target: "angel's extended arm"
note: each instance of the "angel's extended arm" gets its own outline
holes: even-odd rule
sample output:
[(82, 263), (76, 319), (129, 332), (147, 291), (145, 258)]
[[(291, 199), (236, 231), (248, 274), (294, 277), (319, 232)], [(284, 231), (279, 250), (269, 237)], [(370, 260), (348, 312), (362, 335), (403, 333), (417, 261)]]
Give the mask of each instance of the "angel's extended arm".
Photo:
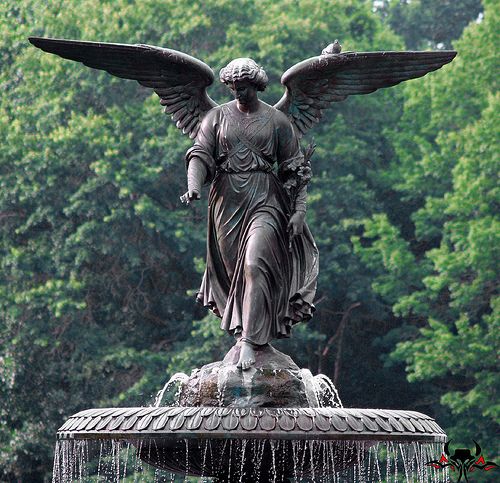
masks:
[(215, 161), (216, 151), (216, 127), (218, 122), (219, 114), (218, 109), (213, 109), (203, 120), (200, 126), (194, 145), (186, 152), (186, 160), (188, 192), (196, 191), (199, 195), (202, 185), (211, 181), (215, 174), (216, 165)]

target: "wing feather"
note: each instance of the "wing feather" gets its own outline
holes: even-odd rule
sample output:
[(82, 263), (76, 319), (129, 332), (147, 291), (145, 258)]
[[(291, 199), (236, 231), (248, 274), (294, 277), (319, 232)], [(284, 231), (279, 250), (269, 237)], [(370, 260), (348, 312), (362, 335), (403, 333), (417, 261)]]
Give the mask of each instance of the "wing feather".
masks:
[(189, 123), (192, 118), (191, 112), (188, 109), (184, 108), (176, 113), (173, 120), (176, 121), (176, 126), (180, 129), (182, 129), (186, 127)]
[[(183, 127), (183, 132), (184, 134), (188, 134), (192, 139), (196, 134), (199, 128), (199, 123), (196, 123), (196, 119), (194, 117), (189, 124), (184, 128)], [(196, 131), (195, 129), (196, 126)], [(193, 135), (194, 132), (194, 136)]]
[(201, 61), (184, 53), (173, 50), (142, 44), (133, 45), (30, 37), (30, 42), (35, 46), (47, 52), (55, 54), (67, 59), (80, 62), (87, 66), (95, 69), (104, 70), (113, 75), (121, 78), (135, 80), (142, 85), (153, 89), (160, 98), (160, 102), (165, 108), (165, 112), (174, 116), (174, 121), (179, 127), (179, 120), (182, 114), (181, 130), (193, 138), (203, 117), (208, 111), (218, 105), (208, 96), (206, 88), (213, 83), (214, 75), (210, 67)]
[(435, 52), (373, 52), (363, 53), (349, 52), (323, 55), (304, 60), (286, 71), (280, 81), (286, 88), (285, 94), (274, 107), (286, 113), (301, 136), (313, 125), (321, 120), (323, 110), (329, 107), (331, 103), (345, 100), (348, 96), (367, 94), (382, 88), (390, 87), (405, 81), (423, 76), (440, 68), (445, 64), (451, 62), (456, 55), (456, 51), (439, 51)]

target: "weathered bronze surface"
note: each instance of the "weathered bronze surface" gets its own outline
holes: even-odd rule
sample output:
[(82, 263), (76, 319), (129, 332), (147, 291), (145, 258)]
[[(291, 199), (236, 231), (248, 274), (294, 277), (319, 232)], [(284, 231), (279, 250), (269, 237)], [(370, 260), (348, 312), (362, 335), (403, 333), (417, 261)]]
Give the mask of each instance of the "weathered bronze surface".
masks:
[[(410, 411), (349, 409), (337, 408), (283, 408), (172, 407), (154, 408), (126, 408), (94, 409), (83, 411), (70, 417), (58, 432), (58, 440), (125, 440), (134, 444), (141, 459), (156, 467), (184, 474), (213, 476), (225, 481), (256, 481), (255, 477), (243, 480), (227, 478), (232, 465), (241, 466), (246, 475), (252, 475), (257, 469), (263, 481), (287, 481), (295, 476), (299, 465), (301, 477), (313, 474), (326, 476), (324, 462), (329, 461), (338, 473), (355, 464), (369, 447), (380, 442), (443, 443), (447, 436), (433, 419), (421, 413)], [(261, 459), (258, 464), (250, 457), (239, 459), (239, 455), (245, 455), (245, 445), (250, 456), (252, 444), (263, 440), (269, 443), (261, 447)], [(271, 473), (272, 461), (280, 460), (279, 479)], [(241, 448), (232, 447), (229, 441), (236, 441)], [(279, 452), (279, 456), (274, 457), (274, 451)]]
[(146, 45), (115, 44), (39, 38), (29, 38), (32, 44), (44, 50), (127, 79), (132, 79), (155, 91), (178, 128), (196, 141), (186, 156), (188, 171), (188, 190), (180, 199), (187, 204), (200, 198), (202, 184), (210, 183), (206, 270), (197, 299), (222, 319), (221, 327), (237, 338), (241, 347), (238, 367), (247, 371), (255, 362), (254, 348), (269, 343), (272, 339), (289, 336), (293, 325), (311, 317), (318, 273), (318, 251), (305, 221), (307, 184), (311, 176), (310, 162), (311, 148), (304, 156), (299, 147), (299, 138), (321, 119), (322, 110), (350, 95), (366, 94), (428, 73), (451, 61), (457, 53), (451, 51), (342, 53), (338, 41), (325, 48), (320, 56), (304, 60), (286, 71), (280, 80), (287, 90), (275, 107), (258, 100), (257, 92), (265, 89), (268, 80), (265, 71), (251, 59), (236, 59), (220, 71), (220, 78), (233, 92), (235, 100), (219, 107), (207, 94), (207, 88), (214, 80), (212, 69), (202, 62), (179, 51)]
[[(157, 407), (93, 409), (73, 415), (58, 431), (59, 440), (111, 439), (133, 441), (141, 458), (158, 467), (188, 474), (208, 474), (229, 482), (232, 441), (242, 442), (241, 481), (253, 481), (249, 469), (258, 470), (264, 480), (274, 474), (275, 450), (280, 450), (281, 479), (292, 477), (298, 450), (302, 475), (328, 471), (322, 465), (329, 458), (338, 471), (356, 463), (366, 447), (379, 441), (444, 443), (446, 435), (431, 417), (411, 411), (368, 410), (310, 406), (307, 389), (294, 362), (268, 345), (272, 339), (289, 336), (293, 325), (313, 316), (319, 253), (305, 221), (307, 184), (311, 177), (310, 160), (314, 146), (302, 152), (298, 140), (321, 119), (322, 110), (350, 95), (366, 94), (426, 74), (453, 60), (455, 51), (342, 53), (338, 41), (325, 48), (320, 56), (302, 61), (285, 72), (280, 80), (287, 90), (275, 107), (260, 101), (257, 94), (267, 86), (267, 73), (251, 59), (236, 59), (220, 71), (220, 78), (234, 93), (235, 100), (219, 107), (206, 93), (215, 76), (207, 64), (180, 52), (147, 45), (112, 44), (52, 39), (30, 38), (31, 43), (46, 51), (126, 79), (132, 79), (154, 90), (180, 130), (196, 141), (186, 154), (188, 190), (180, 199), (187, 204), (200, 198), (202, 185), (210, 183), (206, 269), (198, 299), (222, 319), (221, 327), (239, 340), (223, 362), (207, 366), (190, 378), (179, 398), (185, 407)], [(269, 446), (262, 450), (260, 463), (245, 456), (245, 444), (262, 439), (269, 440)], [(228, 397), (219, 396), (219, 371), (226, 371)], [(270, 385), (269, 380), (281, 376), (280, 384)], [(235, 366), (245, 372), (234, 371)]]
[(412, 411), (341, 408), (241, 408), (219, 407), (140, 407), (136, 408), (113, 408), (91, 409), (80, 412), (70, 417), (59, 429), (57, 434), (59, 439), (125, 439), (129, 440), (150, 438), (191, 439), (264, 439), (323, 440), (408, 441), (443, 442), (447, 439), (445, 433), (432, 418), (424, 414)]
[[(248, 371), (242, 371), (237, 368), (241, 347), (234, 346), (226, 355), (223, 361), (214, 362), (193, 371), (191, 375), (184, 380), (178, 393), (178, 402), (179, 406), (252, 407), (299, 408), (320, 406), (314, 391), (311, 372), (305, 375), (288, 355), (276, 350), (270, 343), (255, 350), (255, 365)], [(160, 402), (156, 405), (164, 405)]]

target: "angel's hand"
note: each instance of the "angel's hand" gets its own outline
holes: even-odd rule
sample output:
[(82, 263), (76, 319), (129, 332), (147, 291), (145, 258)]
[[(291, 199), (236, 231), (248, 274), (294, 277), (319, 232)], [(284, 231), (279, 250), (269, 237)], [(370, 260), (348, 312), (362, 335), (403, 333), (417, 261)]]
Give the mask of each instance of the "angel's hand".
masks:
[(288, 224), (287, 229), (291, 237), (303, 234), (303, 229), (305, 217), (305, 211), (295, 211), (291, 217)]
[(201, 196), (198, 190), (194, 189), (190, 189), (180, 197), (181, 202), (187, 204), (187, 205), (191, 203), (191, 201), (198, 200), (202, 197)]

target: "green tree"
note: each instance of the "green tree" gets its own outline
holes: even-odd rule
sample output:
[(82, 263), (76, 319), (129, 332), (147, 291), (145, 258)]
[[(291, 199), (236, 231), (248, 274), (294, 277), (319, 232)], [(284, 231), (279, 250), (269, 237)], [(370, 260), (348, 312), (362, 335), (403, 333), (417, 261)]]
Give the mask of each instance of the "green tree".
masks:
[(441, 48), (451, 48), (452, 42), (460, 37), (463, 30), (471, 21), (481, 18), (483, 8), (481, 0), (442, 0), (438, 1), (428, 0), (382, 0), (374, 3), (376, 9), (390, 25), (392, 29), (404, 39), (406, 47), (410, 49)]
[[(232, 341), (218, 329), (218, 321), (194, 306), (192, 294), (199, 284), (204, 255), (205, 207), (181, 208), (177, 197), (185, 190), (183, 154), (190, 144), (160, 112), (157, 97), (134, 84), (37, 51), (26, 42), (29, 35), (161, 45), (193, 54), (218, 70), (234, 57), (251, 56), (264, 65), (272, 82), (263, 99), (272, 104), (283, 94), (278, 82), (282, 72), (298, 61), (317, 54), (338, 36), (346, 50), (402, 49), (403, 43), (371, 9), (371, 2), (338, 1), (334, 7), (326, 0), (285, 1), (173, 0), (166, 1), (84, 0), (78, 2), (7, 0), (0, 5), (0, 86), (0, 133), (3, 139), (0, 162), (0, 474), (3, 480), (39, 481), (49, 479), (54, 431), (67, 415), (90, 406), (147, 404), (172, 372), (190, 369), (219, 357)], [(303, 366), (322, 371), (336, 380), (347, 405), (427, 408), (427, 393), (404, 382), (403, 366), (384, 367), (379, 355), (392, 349), (405, 329), (372, 287), (373, 277), (381, 273), (378, 266), (369, 270), (353, 249), (351, 237), (362, 232), (362, 220), (378, 213), (400, 213), (413, 213), (413, 204), (425, 202), (427, 194), (414, 194), (418, 175), (409, 168), (424, 164), (417, 152), (421, 146), (431, 158), (435, 139), (424, 127), (429, 114), (428, 86), (433, 94), (443, 77), (440, 72), (435, 83), (414, 80), (407, 104), (419, 116), (418, 139), (405, 138), (404, 132), (414, 130), (408, 106), (403, 113), (404, 89), (397, 88), (351, 99), (333, 107), (314, 133), (318, 148), (312, 163), (316, 175), (311, 185), (308, 219), (320, 248), (321, 260), (317, 316), (279, 346)], [(421, 260), (404, 254), (398, 270), (410, 284), (409, 274), (422, 272)], [(447, 109), (461, 110), (461, 102), (449, 99), (434, 107), (455, 122)], [(479, 94), (465, 105), (478, 115), (487, 107)], [(432, 199), (440, 200), (450, 185), (428, 184)], [(221, 103), (230, 97), (217, 82), (210, 94)], [(435, 249), (444, 223), (440, 220), (429, 234)], [(469, 70), (452, 85), (463, 95)], [(409, 293), (402, 284), (394, 300)], [(412, 146), (411, 155), (403, 156), (405, 143)], [(397, 385), (402, 389), (397, 395), (389, 389)], [(396, 156), (402, 157), (401, 165), (392, 162)], [(479, 84), (471, 92), (480, 93)]]
[(500, 136), (496, 115), (499, 100), (497, 79), (498, 61), (492, 53), (498, 40), (498, 15), (493, 2), (485, 2), (484, 21), (468, 27), (456, 45), (459, 55), (438, 85), (432, 77), (425, 81), (425, 89), (408, 88), (408, 98), (400, 128), (392, 134), (402, 161), (398, 168), (393, 167), (390, 174), (406, 202), (413, 223), (401, 223), (381, 213), (367, 222), (364, 239), (355, 239), (357, 249), (365, 262), (375, 270), (382, 269), (373, 288), (393, 306), (393, 310), (412, 325), (405, 330), (408, 340), (397, 345), (392, 358), (406, 362), (409, 381), (430, 381), (436, 388), (441, 403), (450, 410), (449, 427), (451, 437), (468, 444), (473, 438), (487, 442), (494, 440), (495, 428), (499, 421), (498, 391), (499, 309), (498, 291), (500, 234), (498, 173)]

